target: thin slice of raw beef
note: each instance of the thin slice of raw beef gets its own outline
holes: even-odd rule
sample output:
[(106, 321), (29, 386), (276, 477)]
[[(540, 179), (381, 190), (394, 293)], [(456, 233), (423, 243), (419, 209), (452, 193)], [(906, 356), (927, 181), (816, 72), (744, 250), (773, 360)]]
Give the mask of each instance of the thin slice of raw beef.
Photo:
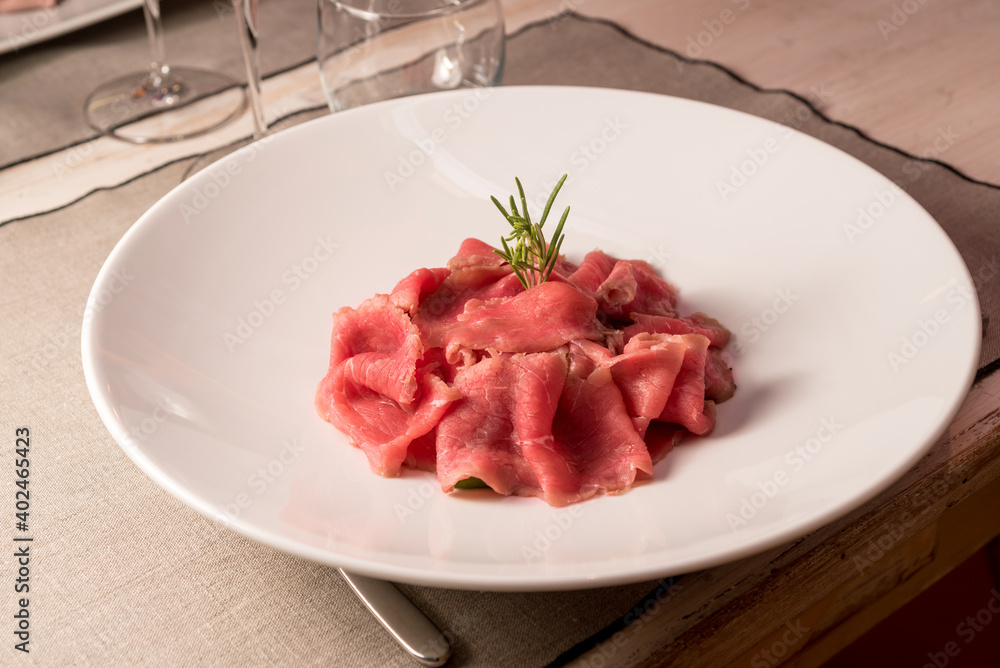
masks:
[[(470, 477), (478, 478), (498, 493), (548, 497), (543, 485), (575, 487), (574, 472), (558, 454), (552, 434), (552, 422), (566, 377), (567, 363), (562, 351), (529, 354), (489, 356), (457, 373), (454, 386), (463, 396), (437, 426), (437, 477), (444, 491), (452, 491), (456, 483)], [(560, 475), (570, 482), (560, 482)]]
[(628, 261), (618, 261), (606, 278), (598, 287), (595, 293), (595, 297), (602, 306), (602, 310), (619, 308), (634, 301), (638, 288), (638, 280), (633, 269), (632, 263)]
[(722, 352), (721, 348), (709, 347), (705, 373), (705, 397), (719, 403), (725, 402), (734, 395), (736, 388), (732, 370), (722, 357)]
[(537, 352), (551, 350), (575, 339), (603, 339), (603, 331), (596, 317), (597, 304), (592, 298), (568, 283), (549, 281), (509, 298), (501, 297), (487, 300), (471, 299), (465, 303), (464, 310), (457, 318), (455, 323), (440, 327), (425, 337), (429, 347), (447, 347), (459, 346), (480, 350), (491, 349), (502, 352)]
[(436, 472), (436, 426), (431, 431), (412, 440), (408, 447), (406, 457), (404, 461), (404, 467), (431, 472)]
[(367, 387), (356, 385), (344, 377), (341, 366), (331, 372), (321, 384), (317, 394), (317, 405), (321, 412), (325, 412), (330, 422), (348, 436), (349, 440), (364, 451), (373, 472), (386, 477), (393, 477), (399, 474), (401, 466), (406, 459), (411, 442), (433, 430), (448, 409), (450, 403), (461, 398), (461, 394), (433, 373), (424, 373), (421, 379), (421, 394), (412, 410), (404, 410), (399, 404)]
[(387, 476), (397, 475), (412, 440), (431, 431), (448, 408), (448, 404), (462, 396), (424, 366), (419, 374), (418, 367), (424, 353), (418, 332), (404, 311), (392, 304), (387, 295), (378, 295), (362, 303), (358, 309), (344, 308), (335, 314), (328, 373), (318, 386), (315, 402), (318, 413), (347, 435), (350, 440), (364, 451), (374, 472)]
[(458, 252), (448, 261), (448, 269), (455, 270), (472, 267), (494, 267), (499, 268), (505, 264), (503, 259), (494, 252), (498, 249), (476, 238), (466, 238), (461, 244)]
[(639, 333), (661, 333), (678, 335), (696, 333), (706, 336), (710, 341), (711, 346), (721, 348), (726, 346), (730, 339), (731, 335), (730, 331), (713, 318), (701, 313), (697, 313), (681, 318), (636, 313), (631, 316), (634, 323), (623, 330), (626, 340)]
[(684, 341), (686, 348), (683, 363), (665, 407), (659, 418), (661, 421), (679, 424), (698, 436), (706, 434), (715, 426), (715, 403), (705, 399), (705, 370), (709, 344), (708, 338), (699, 334), (672, 335), (660, 334), (653, 334), (645, 336), (680, 339)]
[[(455, 268), (432, 292), (423, 296), (419, 307), (413, 317), (413, 321), (420, 331), (426, 348), (443, 347), (448, 333), (465, 311), (468, 300), (492, 300), (514, 297), (525, 290), (508, 265), (500, 265), (501, 259), (494, 255), (497, 264), (481, 264)], [(448, 263), (459, 265), (457, 258), (467, 261), (474, 259), (482, 263), (491, 259), (480, 253), (475, 255), (457, 256)]]
[(600, 304), (601, 312), (613, 319), (623, 321), (629, 319), (632, 313), (637, 313), (666, 316), (674, 316), (677, 302), (676, 292), (672, 286), (658, 276), (652, 266), (642, 260), (620, 260), (615, 265), (612, 271), (598, 287), (595, 294)]
[(392, 304), (387, 295), (377, 295), (362, 303), (357, 309), (346, 307), (334, 314), (329, 370), (344, 366), (343, 373), (350, 382), (370, 388), (405, 406), (412, 404), (417, 390), (416, 365), (423, 355), (424, 349), (420, 339), (420, 333), (403, 310)]
[[(634, 427), (621, 392), (614, 382), (610, 368), (602, 364), (585, 376), (570, 372), (567, 376), (552, 429), (556, 442), (570, 453), (570, 461), (579, 476), (576, 487), (562, 487), (553, 491), (546, 499), (551, 505), (564, 505), (582, 500), (598, 494), (616, 494), (627, 490), (637, 478), (652, 475), (652, 461), (643, 440)], [(571, 361), (571, 369), (586, 369), (588, 361), (575, 365)], [(571, 346), (570, 356), (585, 354)]]
[(649, 426), (644, 439), (652, 460), (655, 463), (663, 459), (689, 432), (679, 425), (657, 421), (652, 421)]
[(588, 253), (576, 271), (566, 276), (566, 280), (593, 296), (611, 272), (616, 263), (616, 259), (599, 250), (595, 250)]
[(627, 410), (639, 435), (644, 437), (651, 421), (659, 418), (665, 408), (683, 363), (688, 346), (685, 341), (669, 337), (641, 334), (629, 340), (621, 354), (614, 357), (610, 364), (611, 373), (624, 398)]
[(390, 294), (390, 302), (407, 312), (411, 316), (415, 314), (423, 295), (435, 292), (452, 271), (446, 268), (421, 268), (412, 272), (398, 283)]

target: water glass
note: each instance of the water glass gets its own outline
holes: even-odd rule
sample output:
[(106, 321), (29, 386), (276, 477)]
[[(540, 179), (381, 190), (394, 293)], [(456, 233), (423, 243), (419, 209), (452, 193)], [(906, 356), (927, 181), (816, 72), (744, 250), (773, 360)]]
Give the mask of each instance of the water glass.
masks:
[(318, 60), (323, 88), (330, 108), (334, 112), (381, 100), (421, 93), (459, 88), (497, 85), (501, 81), (504, 59), (504, 24), (499, 0), (319, 0)]

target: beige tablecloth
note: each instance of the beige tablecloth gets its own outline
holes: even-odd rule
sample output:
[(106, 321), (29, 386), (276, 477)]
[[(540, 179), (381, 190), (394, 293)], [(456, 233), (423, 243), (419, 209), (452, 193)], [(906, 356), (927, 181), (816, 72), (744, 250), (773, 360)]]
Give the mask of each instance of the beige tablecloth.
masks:
[[(0, 665), (89, 665), (250, 665), (413, 666), (332, 570), (251, 542), (201, 517), (158, 488), (131, 463), (107, 433), (91, 403), (81, 369), (79, 336), (84, 304), (98, 270), (116, 242), (142, 212), (180, 181), (189, 159), (145, 174), (118, 188), (100, 191), (62, 210), (0, 226), (0, 432), (7, 464), (0, 512), (9, 512), (0, 540), (15, 538), (12, 463), (16, 427), (31, 428), (31, 474), (30, 655), (14, 650), (15, 566), (12, 547), (0, 559), (7, 642), (0, 647)], [(978, 281), (985, 312), (995, 314), (1000, 300), (999, 282), (990, 275), (1000, 244), (998, 188), (968, 183), (945, 167), (915, 160), (824, 120), (811, 105), (822, 107), (822, 90), (809, 105), (783, 92), (762, 92), (710, 64), (694, 64), (630, 38), (611, 25), (570, 17), (534, 25), (509, 39), (507, 84), (574, 84), (645, 90), (704, 100), (780, 121), (820, 138), (860, 158), (906, 188), (947, 229)], [(649, 581), (624, 587), (563, 593), (483, 593), (405, 586), (401, 587), (455, 642), (454, 666), (546, 665), (621, 617), (658, 584)], [(23, 89), (25, 79), (41, 89), (67, 74), (76, 48), (135, 49), (142, 39), (120, 21), (81, 33), (50, 47), (39, 45), (21, 61), (0, 60), (0, 72), (17, 70), (16, 79), (0, 79), (0, 104), (17, 109), (22, 103), (6, 91)], [(53, 128), (54, 141), (22, 140), (10, 133), (39, 133), (21, 109), (18, 124), (3, 126), (3, 140), (16, 160), (87, 137), (87, 130)], [(981, 367), (991, 365), (1000, 353), (995, 328), (988, 328)], [(61, 107), (51, 123), (73, 115)], [(287, 47), (287, 62), (295, 62), (295, 47)], [(100, 83), (96, 76), (81, 91)]]

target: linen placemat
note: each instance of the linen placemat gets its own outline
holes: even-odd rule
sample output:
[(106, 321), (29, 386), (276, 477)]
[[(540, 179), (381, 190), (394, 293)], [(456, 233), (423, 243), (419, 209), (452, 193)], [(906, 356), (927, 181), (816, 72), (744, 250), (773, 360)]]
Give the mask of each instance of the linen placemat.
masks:
[[(206, 520), (159, 489), (134, 466), (111, 439), (91, 403), (81, 369), (79, 332), (85, 300), (99, 269), (112, 247), (138, 216), (179, 181), (190, 160), (164, 167), (118, 188), (98, 192), (65, 209), (0, 226), (0, 281), (3, 303), (0, 319), (0, 431), (13, 447), (15, 428), (27, 426), (32, 434), (32, 471), (31, 654), (14, 658), (25, 665), (278, 665), (407, 666), (413, 665), (355, 599), (332, 569), (295, 558), (245, 539)], [(910, 159), (825, 120), (809, 105), (785, 93), (763, 93), (711, 65), (690, 63), (626, 36), (614, 26), (570, 16), (532, 26), (509, 39), (507, 84), (576, 84), (645, 90), (704, 100), (778, 120), (834, 144), (901, 182), (949, 231), (973, 272), (986, 265), (998, 247), (993, 221), (999, 205), (995, 189), (970, 184), (943, 167)], [(650, 582), (598, 590), (549, 593), (488, 593), (405, 586), (401, 587), (455, 642), (454, 666), (546, 665), (623, 616), (658, 583)], [(984, 306), (996, 303), (997, 288), (990, 278), (981, 285)], [(12, 620), (15, 602), (13, 594), (0, 598), (1, 614)], [(11, 549), (0, 560), (0, 573), (15, 572)], [(14, 656), (13, 642), (0, 648), (5, 664)], [(918, 178), (906, 184), (911, 169), (920, 169)], [(13, 491), (13, 477), (3, 484)]]

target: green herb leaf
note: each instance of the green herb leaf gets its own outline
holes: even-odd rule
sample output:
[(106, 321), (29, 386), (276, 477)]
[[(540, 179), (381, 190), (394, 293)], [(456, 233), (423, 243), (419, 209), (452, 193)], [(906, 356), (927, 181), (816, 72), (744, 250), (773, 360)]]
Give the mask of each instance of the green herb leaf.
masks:
[(568, 175), (564, 174), (559, 181), (548, 198), (540, 220), (536, 225), (531, 222), (524, 190), (519, 179), (515, 176), (515, 180), (522, 209), (518, 210), (514, 194), (509, 197), (510, 214), (495, 196), (490, 198), (513, 229), (508, 237), (501, 236), (502, 250), (493, 251), (510, 264), (522, 285), (527, 289), (548, 280), (557, 260), (563, 239), (562, 231), (570, 209), (566, 208), (556, 229), (551, 242), (547, 242), (542, 229), (557, 195)]
[(456, 482), (455, 487), (457, 489), (465, 489), (488, 488), (488, 485), (480, 479), (475, 477), (469, 477), (469, 478)]

